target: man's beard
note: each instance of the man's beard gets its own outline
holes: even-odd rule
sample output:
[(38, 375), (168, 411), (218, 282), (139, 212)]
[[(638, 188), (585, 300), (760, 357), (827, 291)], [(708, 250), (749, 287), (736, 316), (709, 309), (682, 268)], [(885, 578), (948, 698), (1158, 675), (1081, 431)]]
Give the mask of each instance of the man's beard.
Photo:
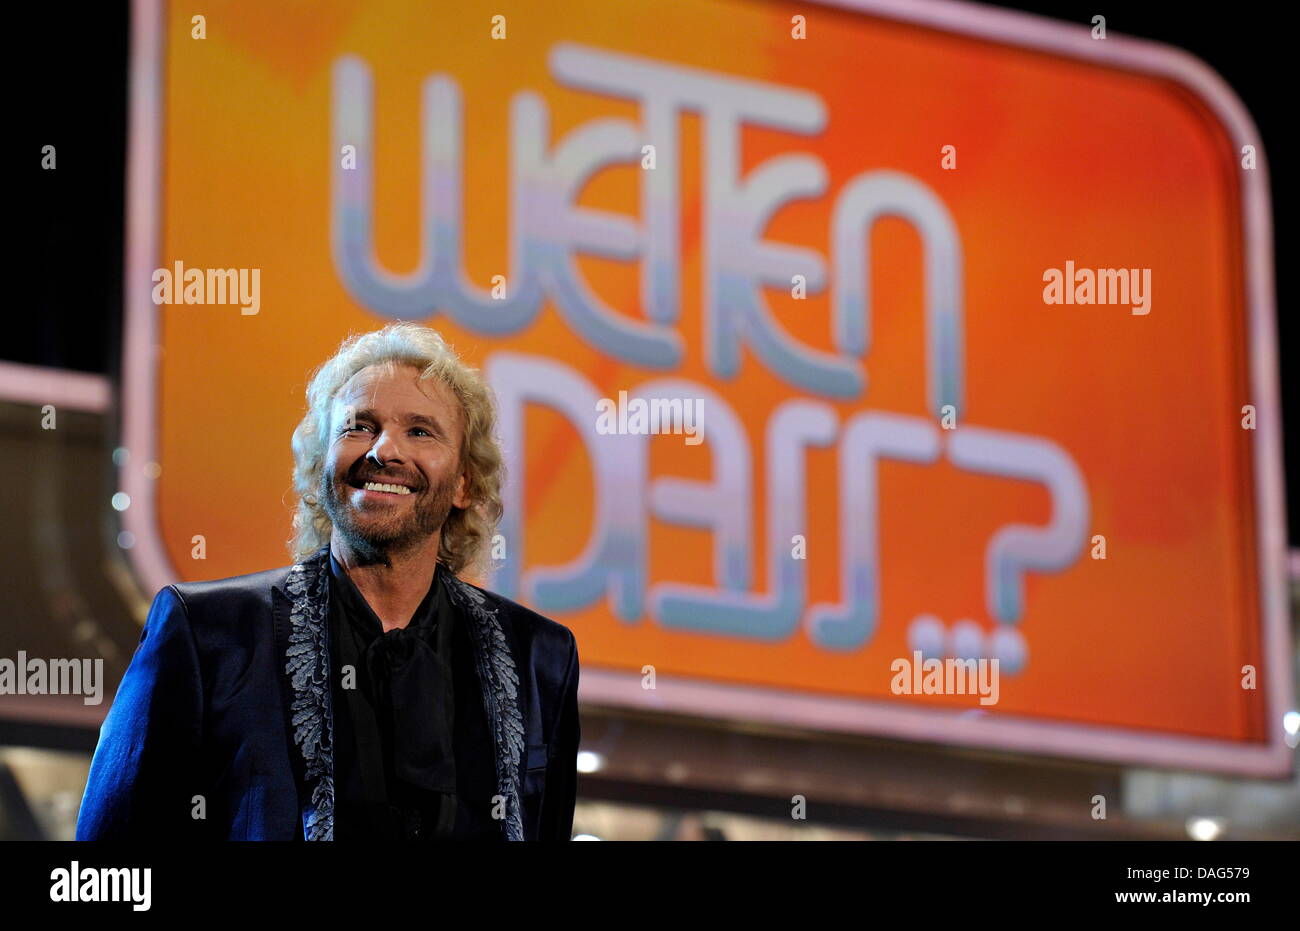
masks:
[[(388, 515), (361, 523), (356, 520), (358, 513), (344, 496), (349, 496), (356, 490), (345, 481), (340, 484), (331, 476), (323, 476), (321, 502), (333, 526), (332, 532), (339, 535), (346, 541), (362, 564), (389, 563), (391, 556), (417, 546), (442, 528), (451, 512), (456, 476), (452, 476), (440, 484), (421, 492), (411, 491), (416, 498), (408, 512), (401, 515)], [(381, 480), (362, 475), (360, 481)]]

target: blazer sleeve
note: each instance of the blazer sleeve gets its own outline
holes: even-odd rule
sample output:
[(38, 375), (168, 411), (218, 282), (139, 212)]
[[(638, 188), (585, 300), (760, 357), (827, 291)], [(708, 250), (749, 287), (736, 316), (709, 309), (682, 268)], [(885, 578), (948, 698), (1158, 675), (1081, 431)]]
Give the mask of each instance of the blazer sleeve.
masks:
[(554, 751), (547, 765), (546, 787), (539, 822), (539, 840), (569, 841), (572, 836), (572, 828), (576, 799), (577, 775), (577, 754), (581, 736), (578, 707), (579, 662), (575, 638), (570, 633), (571, 645), (561, 707), (553, 737)]
[(202, 685), (197, 654), (184, 601), (173, 585), (159, 591), (151, 606), (141, 638), (101, 728), (78, 818), (77, 840), (124, 840), (189, 839), (204, 836), (206, 821), (193, 797), (206, 791), (199, 777), (203, 713)]

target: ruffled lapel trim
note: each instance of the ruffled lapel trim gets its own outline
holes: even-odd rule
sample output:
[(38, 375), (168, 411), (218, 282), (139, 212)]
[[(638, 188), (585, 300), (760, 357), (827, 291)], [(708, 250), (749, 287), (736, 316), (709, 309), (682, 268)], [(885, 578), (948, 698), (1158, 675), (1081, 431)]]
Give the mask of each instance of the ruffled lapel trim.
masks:
[(319, 554), (291, 568), (285, 586), (290, 602), (289, 632), (285, 669), (292, 690), (291, 719), (294, 741), (302, 755), (309, 800), (302, 811), (305, 839), (309, 841), (332, 841), (334, 806), (332, 716), (328, 655), (328, 579), (324, 559)]
[(479, 679), (483, 692), (484, 707), (493, 732), (499, 799), (504, 802), (503, 830), (507, 841), (524, 840), (520, 807), (519, 767), (525, 741), (523, 720), (518, 700), (519, 681), (512, 652), (507, 642), (495, 608), (489, 608), (480, 590), (447, 572), (442, 574), (451, 597), (471, 620), (469, 625)]

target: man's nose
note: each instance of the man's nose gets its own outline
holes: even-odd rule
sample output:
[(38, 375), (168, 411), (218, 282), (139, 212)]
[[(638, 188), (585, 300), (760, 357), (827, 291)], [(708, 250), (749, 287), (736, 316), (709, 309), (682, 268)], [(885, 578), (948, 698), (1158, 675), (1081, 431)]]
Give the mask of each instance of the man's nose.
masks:
[(382, 466), (394, 461), (403, 461), (403, 451), (398, 437), (393, 431), (385, 431), (379, 433), (366, 456), (378, 465)]

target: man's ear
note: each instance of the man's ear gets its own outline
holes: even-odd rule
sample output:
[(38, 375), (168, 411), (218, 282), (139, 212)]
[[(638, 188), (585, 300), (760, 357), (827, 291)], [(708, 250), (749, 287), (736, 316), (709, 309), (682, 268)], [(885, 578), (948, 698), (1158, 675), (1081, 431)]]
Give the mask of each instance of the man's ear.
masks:
[(452, 503), (457, 507), (462, 509), (468, 509), (471, 503), (467, 492), (468, 484), (468, 479), (466, 474), (462, 472), (459, 477), (456, 493)]

